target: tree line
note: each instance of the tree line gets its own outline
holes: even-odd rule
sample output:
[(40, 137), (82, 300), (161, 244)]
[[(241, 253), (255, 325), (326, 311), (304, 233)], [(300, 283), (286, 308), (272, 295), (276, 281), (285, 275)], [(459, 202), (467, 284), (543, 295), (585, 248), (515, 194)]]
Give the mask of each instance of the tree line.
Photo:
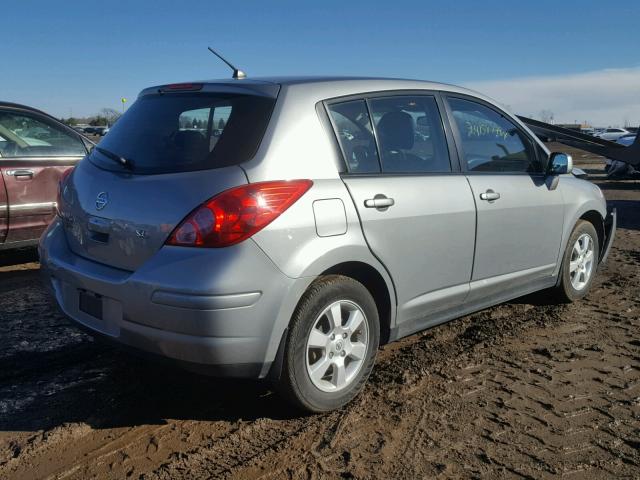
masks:
[(123, 115), (118, 111), (111, 108), (102, 108), (98, 114), (86, 117), (76, 117), (60, 118), (60, 121), (70, 126), (82, 125), (99, 126), (111, 126)]

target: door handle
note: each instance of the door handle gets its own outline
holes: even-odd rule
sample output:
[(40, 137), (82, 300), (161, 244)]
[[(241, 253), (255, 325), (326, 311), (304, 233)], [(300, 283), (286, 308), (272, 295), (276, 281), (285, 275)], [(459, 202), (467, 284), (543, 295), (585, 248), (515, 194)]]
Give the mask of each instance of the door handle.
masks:
[(374, 198), (370, 199), (366, 199), (364, 202), (365, 207), (368, 208), (386, 209), (391, 206), (395, 204), (394, 198), (389, 198), (381, 194), (377, 194)]
[(17, 170), (11, 170), (7, 171), (7, 174), (16, 177), (33, 177), (34, 175), (34, 171), (29, 169), (19, 169)]
[(499, 193), (492, 190), (493, 189), (489, 189), (485, 192), (480, 194), (480, 199), (488, 201), (494, 201), (500, 198), (500, 194)]

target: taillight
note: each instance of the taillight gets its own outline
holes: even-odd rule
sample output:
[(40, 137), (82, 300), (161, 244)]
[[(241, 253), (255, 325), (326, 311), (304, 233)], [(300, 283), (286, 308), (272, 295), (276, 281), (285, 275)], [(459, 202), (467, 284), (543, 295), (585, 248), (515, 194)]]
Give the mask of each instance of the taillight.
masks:
[(162, 91), (197, 91), (202, 89), (203, 84), (195, 83), (177, 83), (175, 84), (171, 84), (164, 86), (159, 89)]
[(59, 216), (60, 214), (60, 209), (62, 204), (63, 198), (63, 190), (69, 177), (73, 171), (74, 167), (70, 167), (64, 171), (60, 177), (58, 185), (56, 205), (56, 210)]
[(224, 247), (236, 244), (250, 237), (273, 221), (301, 197), (314, 183), (310, 180), (291, 180), (254, 183), (226, 190), (206, 202), (191, 213), (178, 225), (167, 241), (167, 245), (198, 247)]

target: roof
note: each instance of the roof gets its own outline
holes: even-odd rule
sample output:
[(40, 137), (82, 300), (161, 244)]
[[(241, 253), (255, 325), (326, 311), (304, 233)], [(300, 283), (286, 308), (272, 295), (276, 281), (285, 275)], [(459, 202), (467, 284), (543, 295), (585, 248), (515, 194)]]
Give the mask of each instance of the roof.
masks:
[(0, 107), (5, 108), (10, 108), (23, 110), (27, 110), (32, 112), (41, 114), (55, 119), (56, 118), (38, 109), (33, 107), (21, 104), (14, 103), (12, 102), (0, 101)]
[(449, 90), (469, 90), (454, 85), (438, 82), (424, 80), (381, 77), (349, 76), (268, 76), (266, 77), (249, 77), (242, 79), (214, 79), (204, 80), (197, 83), (205, 83), (209, 84), (213, 83), (234, 84), (238, 85), (242, 84), (265, 85), (263, 84), (282, 85), (280, 86), (331, 84), (335, 85), (344, 84), (366, 83), (368, 84), (377, 83), (386, 88), (413, 88), (419, 85), (422, 88)]
[[(369, 92), (392, 90), (440, 90), (476, 96), (492, 103), (497, 103), (492, 99), (472, 90), (444, 83), (420, 80), (376, 77), (342, 76), (275, 76), (271, 77), (249, 77), (242, 79), (233, 79), (229, 78), (201, 80), (192, 82), (209, 86), (216, 85), (222, 86), (226, 89), (252, 89), (270, 93), (275, 96), (280, 88), (296, 91), (311, 98), (329, 98)], [(154, 93), (161, 85), (142, 90), (141, 94)]]

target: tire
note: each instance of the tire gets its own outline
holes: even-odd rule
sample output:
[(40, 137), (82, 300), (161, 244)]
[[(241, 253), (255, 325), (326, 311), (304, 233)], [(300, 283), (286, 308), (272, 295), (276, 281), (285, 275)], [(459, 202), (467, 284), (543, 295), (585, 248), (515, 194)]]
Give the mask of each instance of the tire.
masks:
[[(379, 319), (376, 305), (370, 293), (362, 284), (351, 278), (338, 275), (322, 276), (310, 286), (301, 299), (292, 317), (284, 353), (283, 367), (278, 386), (281, 393), (296, 406), (309, 412), (324, 412), (340, 408), (350, 402), (362, 389), (373, 367), (379, 343)], [(339, 318), (339, 322), (332, 322), (333, 318)], [(354, 325), (359, 325), (354, 329), (350, 329)]]
[[(584, 220), (579, 220), (575, 226), (569, 238), (563, 257), (559, 280), (553, 292), (559, 301), (565, 303), (570, 303), (580, 299), (587, 295), (594, 279), (598, 264), (599, 256), (599, 242), (597, 233), (592, 223)], [(577, 244), (578, 240), (586, 236), (589, 237), (591, 243), (590, 250), (592, 253), (592, 258), (590, 266), (587, 265), (587, 261), (588, 255), (585, 255), (582, 260), (577, 259), (575, 249), (580, 247)], [(588, 279), (580, 273), (581, 267), (588, 268)], [(580, 279), (585, 281), (580, 281), (576, 282), (575, 275), (580, 275)], [(572, 276), (572, 269), (576, 272)]]

